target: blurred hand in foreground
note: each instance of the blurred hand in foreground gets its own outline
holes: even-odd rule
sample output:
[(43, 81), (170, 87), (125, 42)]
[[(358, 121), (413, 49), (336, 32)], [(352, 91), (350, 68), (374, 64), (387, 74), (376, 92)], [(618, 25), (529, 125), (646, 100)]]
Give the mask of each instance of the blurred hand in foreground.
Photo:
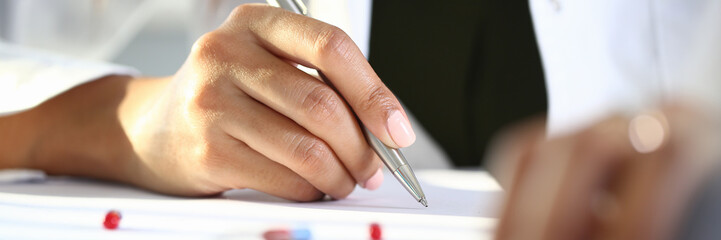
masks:
[(496, 239), (546, 239), (550, 240), (569, 239), (670, 239), (675, 233), (680, 219), (699, 185), (712, 173), (719, 159), (718, 149), (720, 132), (715, 118), (687, 108), (673, 106), (659, 111), (640, 114), (631, 118), (616, 116), (610, 117), (574, 134), (547, 139), (544, 131), (545, 123), (541, 120), (534, 120), (505, 133), (497, 139), (492, 156), (493, 164), (492, 171), (506, 191), (506, 197), (496, 235)]

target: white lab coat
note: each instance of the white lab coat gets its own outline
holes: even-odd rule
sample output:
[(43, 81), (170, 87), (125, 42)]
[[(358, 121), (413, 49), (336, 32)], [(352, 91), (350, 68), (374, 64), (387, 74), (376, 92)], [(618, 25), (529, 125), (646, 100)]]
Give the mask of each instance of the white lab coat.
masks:
[(609, 0), (578, 1), (564, 0), (529, 0), (545, 73), (549, 100), (548, 129), (551, 136), (565, 134), (586, 126), (610, 114), (630, 114), (656, 107), (664, 101), (683, 101), (698, 105), (710, 111), (719, 111), (721, 103), (721, 0)]

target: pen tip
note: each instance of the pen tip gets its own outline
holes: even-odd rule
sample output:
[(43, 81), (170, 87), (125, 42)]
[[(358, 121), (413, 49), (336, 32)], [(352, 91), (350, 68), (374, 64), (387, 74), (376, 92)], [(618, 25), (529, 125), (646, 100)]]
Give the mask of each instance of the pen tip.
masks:
[(423, 206), (428, 207), (427, 202), (425, 198), (421, 198), (419, 201)]

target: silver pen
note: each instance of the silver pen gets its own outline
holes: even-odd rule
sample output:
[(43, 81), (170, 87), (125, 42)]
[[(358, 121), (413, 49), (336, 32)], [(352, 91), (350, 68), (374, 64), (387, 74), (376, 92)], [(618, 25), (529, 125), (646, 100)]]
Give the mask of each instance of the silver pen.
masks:
[[(375, 136), (359, 121), (367, 141), (381, 159), (387, 168), (392, 172), (395, 177), (414, 198), (414, 199), (427, 208), (427, 201), (422, 189), (412, 169), (399, 149), (389, 147), (383, 143)], [(300, 14), (307, 16), (308, 11), (302, 0), (267, 0), (267, 3), (272, 6), (278, 7)], [(327, 83), (330, 83), (320, 71), (319, 74)]]

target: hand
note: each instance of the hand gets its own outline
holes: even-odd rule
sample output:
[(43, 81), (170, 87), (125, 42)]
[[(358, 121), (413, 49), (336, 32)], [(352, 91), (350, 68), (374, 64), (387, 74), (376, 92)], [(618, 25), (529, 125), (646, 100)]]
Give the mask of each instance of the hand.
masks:
[[(338, 28), (310, 18), (265, 5), (242, 5), (234, 10), (222, 26), (197, 40), (185, 64), (174, 77), (153, 81), (135, 80), (128, 88), (129, 95), (120, 110), (122, 124), (137, 155), (131, 181), (135, 184), (160, 192), (183, 195), (212, 194), (235, 188), (251, 188), (285, 198), (303, 201), (316, 200), (327, 194), (336, 199), (344, 198), (359, 184), (371, 189), (377, 188), (382, 178), (379, 158), (366, 142), (354, 114), (385, 144), (395, 147), (405, 147), (413, 143), (415, 136), (406, 115), (399, 102), (378, 77), (352, 40)], [(296, 68), (296, 63), (322, 71), (337, 90)]]
[(678, 107), (668, 107), (662, 112), (642, 114), (632, 119), (618, 116), (609, 118), (575, 134), (546, 140), (544, 131), (538, 131), (539, 122), (521, 127), (519, 131), (507, 135), (497, 149), (506, 149), (497, 155), (496, 172), (499, 181), (508, 192), (497, 233), (496, 239), (667, 239), (674, 235), (674, 227), (694, 191), (717, 162), (718, 129), (710, 117), (691, 110)]

